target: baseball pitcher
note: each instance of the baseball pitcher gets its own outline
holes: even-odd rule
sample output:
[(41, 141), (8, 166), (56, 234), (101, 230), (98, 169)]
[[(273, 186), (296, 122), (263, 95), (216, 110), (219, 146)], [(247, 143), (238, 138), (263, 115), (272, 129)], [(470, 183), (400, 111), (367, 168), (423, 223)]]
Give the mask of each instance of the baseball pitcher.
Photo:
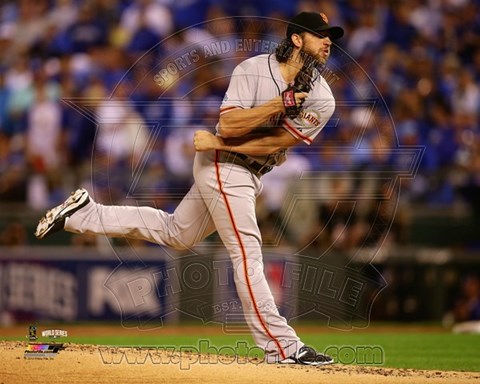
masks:
[(240, 63), (234, 70), (220, 110), (220, 115), (215, 134), (202, 130), (195, 132), (194, 143), (196, 154), (193, 171), (194, 185), (172, 214), (149, 207), (121, 206), (105, 206), (94, 202), (85, 189), (78, 189), (62, 204), (48, 211), (38, 224), (35, 236), (42, 238), (62, 229), (72, 232), (136, 238), (180, 249), (192, 247), (216, 230), (231, 257), (236, 287), (247, 322), (257, 345), (265, 350), (266, 361), (273, 363), (317, 365), (331, 364), (334, 359), (303, 344), (294, 330), (279, 313), (263, 272), (262, 241), (255, 214), (256, 197), (260, 194), (262, 187), (261, 176), (285, 162), (287, 149), (302, 142), (310, 144), (332, 116), (335, 106), (334, 98), (328, 84), (317, 69), (324, 65), (329, 57), (333, 40), (341, 37), (344, 33), (342, 27), (330, 26), (324, 13), (301, 12), (288, 23), (286, 37), (274, 53), (255, 56)]

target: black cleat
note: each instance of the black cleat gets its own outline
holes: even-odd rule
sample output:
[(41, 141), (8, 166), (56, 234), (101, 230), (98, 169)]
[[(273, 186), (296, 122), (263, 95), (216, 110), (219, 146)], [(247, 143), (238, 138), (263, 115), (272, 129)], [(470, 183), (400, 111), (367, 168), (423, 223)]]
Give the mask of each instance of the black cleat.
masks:
[(89, 194), (85, 189), (81, 188), (73, 192), (69, 198), (65, 200), (62, 204), (53, 208), (47, 212), (45, 216), (41, 218), (35, 232), (35, 236), (40, 239), (59, 231), (64, 228), (66, 218), (70, 216), (77, 211), (86, 205), (87, 205), (90, 200)]
[(281, 361), (280, 360), (280, 364), (298, 364), (315, 366), (319, 366), (333, 364), (334, 362), (333, 358), (327, 355), (318, 352), (311, 347), (303, 346), (295, 353), (289, 357)]

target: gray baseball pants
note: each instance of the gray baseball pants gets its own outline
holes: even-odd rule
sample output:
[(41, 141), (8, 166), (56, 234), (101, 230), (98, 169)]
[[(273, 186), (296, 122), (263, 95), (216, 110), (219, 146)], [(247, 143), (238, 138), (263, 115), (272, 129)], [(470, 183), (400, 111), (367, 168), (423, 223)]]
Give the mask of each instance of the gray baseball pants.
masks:
[(190, 248), (216, 230), (229, 253), (233, 266), (235, 284), (249, 328), (257, 345), (266, 351), (266, 362), (276, 362), (284, 359), (296, 352), (303, 345), (293, 329), (279, 313), (264, 274), (262, 251), (262, 241), (255, 214), (256, 197), (261, 193), (262, 182), (246, 168), (240, 165), (220, 161), (219, 151), (196, 153), (193, 172), (195, 183), (172, 214), (150, 207), (126, 206), (105, 206), (92, 201), (69, 218), (65, 225), (65, 230), (77, 233), (102, 234), (112, 237), (125, 237), (144, 240), (179, 249)]

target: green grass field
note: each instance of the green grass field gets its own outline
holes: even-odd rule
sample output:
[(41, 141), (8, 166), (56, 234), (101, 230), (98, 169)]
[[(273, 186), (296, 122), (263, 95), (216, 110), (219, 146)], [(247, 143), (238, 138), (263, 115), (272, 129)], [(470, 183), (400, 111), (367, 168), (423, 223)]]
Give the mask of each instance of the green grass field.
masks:
[[(434, 327), (430, 330), (428, 324), (424, 331), (403, 326), (398, 327), (394, 325), (393, 329), (372, 327), (367, 330), (346, 332), (335, 330), (304, 327), (298, 334), (306, 344), (314, 346), (317, 350), (326, 352), (333, 356), (337, 362), (347, 364), (369, 365), (396, 368), (410, 368), (432, 370), (465, 371), (480, 372), (480, 334), (453, 334)], [(65, 341), (73, 343), (112, 346), (172, 347), (196, 350), (211, 353), (222, 348), (221, 353), (230, 354), (231, 350), (241, 356), (248, 353), (252, 356), (260, 352), (249, 335), (230, 335), (222, 333), (218, 327), (205, 326), (198, 328), (187, 328), (184, 333), (181, 326), (170, 332), (168, 326), (158, 331), (123, 332), (124, 328), (112, 326), (120, 330), (96, 336), (100, 332), (93, 332), (89, 335), (89, 329), (96, 330), (96, 324), (88, 324), (82, 334), (83, 336), (75, 335), (75, 325)], [(0, 340), (25, 340), (25, 336), (13, 336), (0, 328)], [(69, 329), (69, 325), (65, 325), (64, 329)], [(239, 343), (245, 348), (238, 348)]]
[[(337, 332), (316, 334), (308, 332), (300, 335), (304, 342), (315, 347), (319, 350), (328, 352), (334, 356), (337, 361), (349, 364), (369, 365), (398, 368), (409, 368), (433, 370), (480, 371), (480, 335), (466, 334), (432, 333), (414, 333), (406, 331), (405, 333), (371, 333)], [(255, 346), (249, 335), (242, 336), (214, 334), (210, 335), (206, 334), (200, 336), (188, 334), (182, 335), (153, 335), (150, 333), (131, 336), (78, 336), (68, 337), (68, 342), (84, 344), (89, 344), (113, 346), (173, 346), (187, 349), (191, 347), (202, 352), (212, 352), (204, 350), (206, 345), (219, 349), (226, 346), (235, 347), (239, 341), (247, 342), (249, 347)], [(228, 347), (221, 351), (228, 353)], [(16, 338), (6, 337), (11, 340)], [(375, 354), (370, 354), (374, 350)]]

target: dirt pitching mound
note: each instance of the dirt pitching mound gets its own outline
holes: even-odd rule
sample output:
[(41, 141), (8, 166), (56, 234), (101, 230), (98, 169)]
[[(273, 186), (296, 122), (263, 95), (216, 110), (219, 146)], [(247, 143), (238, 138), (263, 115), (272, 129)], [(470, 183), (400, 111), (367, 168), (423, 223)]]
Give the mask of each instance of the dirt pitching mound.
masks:
[(263, 384), (294, 383), (366, 383), (370, 384), (381, 383), (429, 383), (465, 383), (472, 384), (480, 381), (480, 373), (428, 371), (374, 367), (338, 365), (322, 367), (314, 367), (291, 365), (268, 365), (256, 359), (247, 360), (230, 356), (213, 356), (193, 354), (186, 351), (180, 354), (159, 349), (139, 352), (136, 356), (135, 351), (109, 347), (66, 343), (64, 348), (54, 359), (24, 359), (24, 352), (27, 347), (27, 342), (1, 341), (0, 351), (2, 358), (0, 362), (0, 384), (41, 383), (156, 383), (225, 383), (229, 384), (258, 382)]

